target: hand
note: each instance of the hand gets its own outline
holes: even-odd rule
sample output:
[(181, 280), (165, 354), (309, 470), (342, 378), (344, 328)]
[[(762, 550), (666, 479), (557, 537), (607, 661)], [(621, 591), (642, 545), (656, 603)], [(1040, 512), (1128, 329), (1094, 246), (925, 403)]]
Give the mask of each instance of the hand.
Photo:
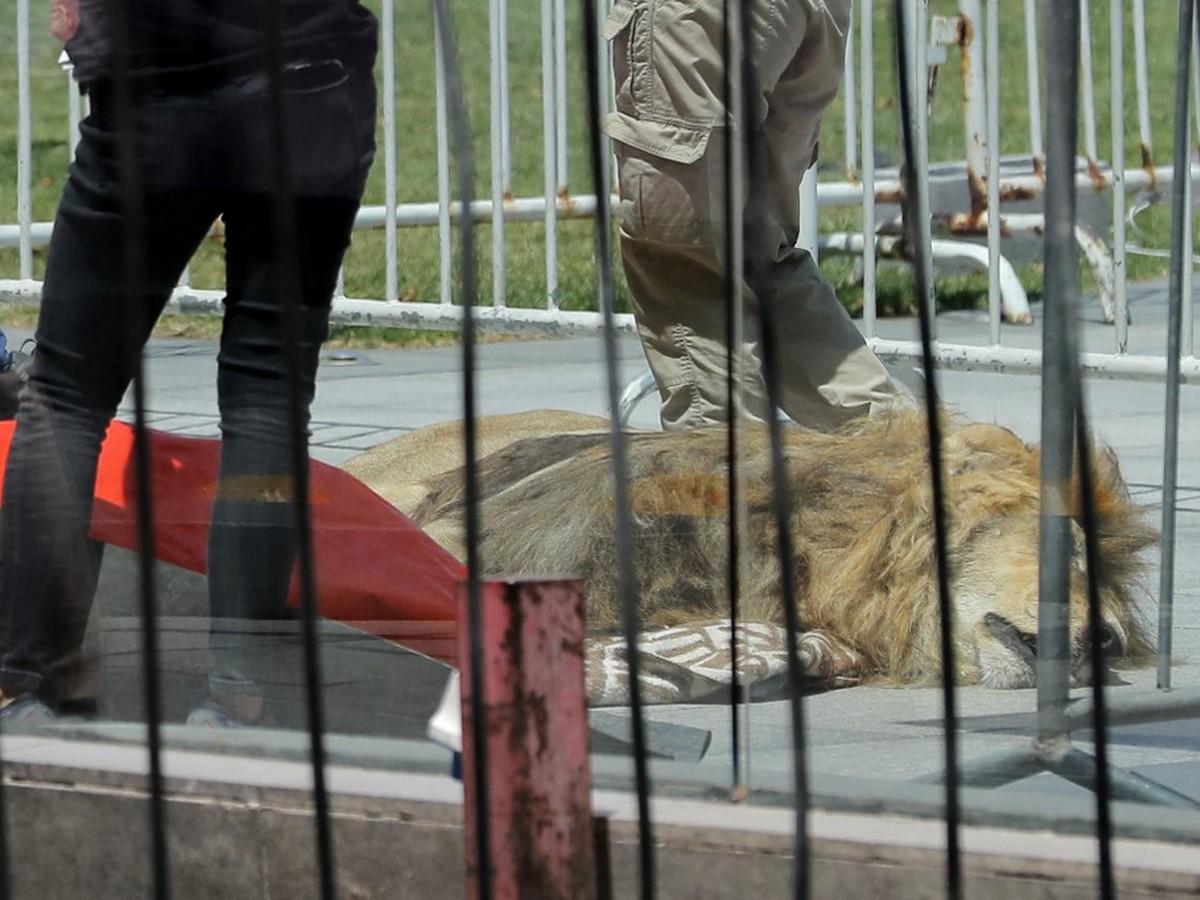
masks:
[(51, 34), (64, 44), (73, 38), (79, 28), (79, 5), (78, 0), (51, 0)]

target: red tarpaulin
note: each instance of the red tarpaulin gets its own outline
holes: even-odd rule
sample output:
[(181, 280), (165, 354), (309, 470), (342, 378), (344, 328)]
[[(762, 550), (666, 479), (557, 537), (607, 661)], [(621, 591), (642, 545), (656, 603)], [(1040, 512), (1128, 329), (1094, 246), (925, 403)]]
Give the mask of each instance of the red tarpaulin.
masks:
[[(391, 505), (351, 475), (315, 460), (310, 465), (310, 491), (318, 613), (454, 665), (457, 586), (465, 577), (465, 567)], [(149, 431), (154, 509), (155, 558), (198, 573), (206, 573), (206, 542), (218, 471), (219, 441)], [(105, 543), (133, 550), (138, 548), (136, 515), (137, 481), (135, 473), (133, 428), (114, 420), (101, 449), (91, 536)], [(0, 422), (0, 474), (4, 467), (14, 429), (14, 422)], [(294, 578), (289, 604), (300, 604)], [(3, 501), (3, 486), (0, 482), (0, 505)]]

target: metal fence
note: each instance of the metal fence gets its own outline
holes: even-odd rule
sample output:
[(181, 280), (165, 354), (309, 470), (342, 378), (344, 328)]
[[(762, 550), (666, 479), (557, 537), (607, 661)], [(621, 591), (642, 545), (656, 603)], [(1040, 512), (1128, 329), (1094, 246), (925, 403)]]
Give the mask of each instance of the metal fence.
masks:
[[(912, 14), (923, 26), (911, 28), (913, 76), (935, 91), (939, 72), (954, 62), (947, 49), (957, 52), (962, 101), (963, 155), (947, 178), (968, 188), (968, 207), (929, 209), (933, 236), (923, 251), (933, 263), (987, 271), (989, 327), (969, 344), (939, 343), (935, 354), (944, 368), (1033, 373), (1041, 367), (1038, 351), (1005, 345), (1001, 322), (1025, 323), (1033, 315), (1015, 268), (1002, 254), (1004, 238), (1040, 235), (1045, 217), (1036, 211), (988, 215), (1011, 204), (1036, 202), (1044, 190), (1043, 82), (1038, 51), (1040, 36), (1034, 0), (1024, 0), (1025, 78), (1029, 109), (1027, 154), (1002, 158), (988, 149), (1000, 145), (1000, 6), (977, 0), (958, 0), (956, 16), (930, 16), (928, 0), (921, 0)], [(508, 0), (489, 0), (490, 196), (470, 203), (472, 219), (490, 225), (493, 305), (479, 311), (481, 328), (514, 332), (588, 333), (603, 327), (599, 313), (559, 310), (559, 222), (596, 215), (596, 194), (571, 194), (568, 185), (569, 111), (569, 75), (581, 62), (570, 58), (565, 0), (544, 0), (541, 7), (542, 196), (514, 197), (511, 89), (509, 71)], [(1163, 356), (1129, 353), (1125, 254), (1140, 251), (1127, 240), (1128, 200), (1135, 195), (1153, 201), (1174, 182), (1175, 167), (1157, 164), (1152, 136), (1144, 0), (1113, 4), (1108, 59), (1095, 59), (1090, 27), (1080, 30), (1084, 151), (1078, 161), (1074, 180), (1079, 192), (1111, 195), (1111, 239), (1077, 223), (1075, 237), (1094, 278), (1105, 318), (1114, 328), (1112, 353), (1084, 353), (1083, 366), (1088, 374), (1121, 379), (1162, 380), (1167, 372)], [(437, 195), (426, 202), (397, 202), (395, 2), (383, 2), (382, 77), (384, 204), (360, 209), (357, 227), (385, 230), (386, 274), (382, 297), (367, 300), (337, 296), (333, 317), (343, 323), (453, 329), (461, 324), (461, 311), (453, 301), (451, 228), (463, 211), (452, 199), (444, 70), (438, 63), (434, 115), (437, 135)], [(849, 34), (844, 86), (846, 180), (839, 182), (805, 180), (805, 245), (827, 254), (849, 254), (862, 259), (863, 327), (877, 354), (890, 361), (920, 358), (917, 343), (878, 336), (876, 271), (880, 260), (912, 260), (898, 217), (881, 221), (879, 210), (896, 209), (903, 192), (898, 170), (876, 171), (876, 0), (858, 3), (858, 39)], [(27, 20), (18, 20), (18, 203), (16, 224), (0, 225), (0, 246), (20, 247), (19, 278), (0, 282), (0, 297), (34, 303), (40, 291), (33, 277), (33, 248), (48, 242), (51, 223), (31, 221), (32, 109)], [(541, 307), (510, 306), (504, 245), (506, 222), (542, 221), (545, 229), (544, 301)], [(399, 300), (397, 228), (437, 228), (440, 266), (438, 302)], [(1132, 18), (1139, 165), (1126, 167), (1126, 85), (1123, 76), (1097, 86), (1092, 70), (1106, 61), (1111, 72), (1125, 73), (1126, 32)], [(860, 207), (862, 231), (817, 235), (817, 208)], [(173, 303), (182, 312), (219, 313), (220, 292), (188, 288), (186, 276)], [(1181, 377), (1189, 384), (1200, 380), (1192, 339), (1194, 316), (1189, 298), (1186, 303)], [(918, 103), (916, 167), (924, 180), (929, 178), (927, 103)], [(1108, 162), (1101, 158), (1095, 102), (1106, 90), (1112, 112)], [(67, 90), (72, 135), (86, 107), (67, 68)], [(607, 48), (601, 48), (601, 105), (609, 104)], [(618, 314), (618, 329), (633, 331), (632, 317)], [(1200, 167), (1189, 161), (1189, 191)], [(1005, 34), (1021, 26), (1015, 18), (1004, 21)], [(610, 0), (602, 0), (596, 14), (604, 15)], [(966, 239), (986, 236), (986, 247)]]
[[(1200, 380), (1190, 341), (1190, 179), (1171, 176), (1189, 166), (1191, 57), (1195, 26), (1192, 0), (1180, 0), (1174, 165), (1164, 169), (1105, 169), (1097, 159), (1088, 101), (1083, 102), (1087, 165), (1081, 173), (1076, 154), (1077, 49), (1082, 53), (1085, 93), (1090, 52), (1079, 22), (1087, 0), (1047, 6), (1048, 128), (1031, 133), (1032, 174), (1003, 180), (997, 147), (999, 2), (989, 2), (985, 135), (971, 129), (967, 174), (987, 173), (966, 220), (930, 215), (924, 129), (930, 34), (922, 0), (896, 0), (895, 11), (905, 167), (902, 182), (879, 181), (873, 169), (872, 113), (858, 123), (863, 148), (860, 180), (826, 188), (825, 200), (866, 198), (861, 246), (868, 280), (866, 329), (880, 355), (919, 360), (926, 374), (926, 402), (943, 673), (956, 671), (946, 534), (952, 512), (944, 504), (937, 373), (954, 368), (1041, 372), (1043, 412), (1041, 575), (1038, 672), (1039, 737), (1028, 752), (975, 762), (959, 761), (955, 679), (943, 676), (947, 847), (946, 895), (963, 897), (957, 793), (962, 784), (995, 784), (1046, 768), (1096, 790), (1101, 896), (1114, 897), (1109, 801), (1119, 798), (1195, 808), (1195, 802), (1108, 764), (1104, 738), (1113, 722), (1200, 715), (1200, 699), (1187, 691), (1108, 707), (1099, 677), (1087, 713), (1068, 709), (1066, 602), (1072, 557), (1071, 512), (1056, 490), (1080, 478), (1089, 583), (1090, 655), (1096, 672), (1102, 659), (1095, 508), (1089, 485), (1089, 437), (1081, 374), (1119, 377), (1167, 380), (1160, 658), (1162, 687), (1169, 687), (1174, 523), (1180, 384)], [(434, 0), (439, 68), (440, 197), (426, 208), (398, 206), (395, 201), (394, 99), (389, 86), (396, 68), (389, 40), (384, 44), (387, 206), (361, 211), (358, 224), (388, 229), (388, 294), (382, 302), (336, 298), (335, 318), (462, 328), (471, 659), (482, 656), (475, 420), (476, 329), (483, 326), (600, 332), (604, 339), (617, 530), (618, 589), (627, 644), (636, 649), (639, 616), (616, 360), (616, 335), (632, 323), (615, 312), (610, 203), (594, 199), (609, 196), (610, 157), (598, 124), (609, 92), (594, 0), (582, 3), (592, 195), (562, 198), (566, 47), (563, 3), (543, 2), (543, 78), (547, 165), (544, 199), (507, 200), (505, 174), (512, 147), (507, 134), (503, 0), (492, 0), (492, 202), (476, 202), (467, 116), (451, 21), (445, 0)], [(1079, 354), (1076, 193), (1101, 181), (1113, 188), (1114, 222), (1125, 221), (1125, 189), (1151, 180), (1174, 189), (1169, 350), (1159, 358), (1125, 354), (1126, 312), (1121, 240), (1114, 245), (1114, 353)], [(505, 298), (503, 224), (517, 216), (545, 217), (548, 235), (565, 215), (594, 215), (599, 312), (573, 313), (556, 310), (554, 240), (547, 240), (547, 307), (539, 310), (476, 309), (477, 224), (492, 224), (495, 296)], [(304, 642), (321, 896), (335, 896), (336, 871), (324, 774), (324, 738), (312, 562), (306, 443), (294, 367), (290, 426)], [(990, 295), (989, 344), (954, 346), (936, 343), (932, 267), (941, 254), (930, 233), (935, 221), (954, 231), (987, 228)], [(149, 555), (153, 518), (144, 396), (138, 363), (134, 397), (143, 564), (141, 587), (156, 896), (171, 895), (161, 748), (153, 569)], [(1024, 227), (1044, 231), (1047, 267), (1044, 341), (1041, 353), (1001, 347), (1001, 233)], [(920, 311), (921, 341), (895, 342), (877, 338), (872, 275), (876, 257), (911, 247)], [(435, 224), (441, 229), (443, 302), (409, 303), (395, 299), (395, 231), (401, 224)], [(0, 284), (7, 298), (37, 298), (40, 287), (32, 278), (32, 247), (47, 231), (31, 221), (29, 197), (30, 121), (27, 0), (17, 0), (20, 71), (20, 280)], [(795, 790), (795, 896), (810, 897), (803, 675), (797, 663), (795, 604), (782, 602), (787, 627)], [(495, 873), (482, 667), (471, 666), (474, 769), (478, 897), (491, 897)], [(648, 799), (651, 793), (636, 652), (630, 652), (633, 736), (640, 829), (641, 896), (654, 897), (654, 839)], [(125, 2), (112, 0), (117, 121), (122, 124), (123, 171), (133, 196), (137, 182), (129, 125), (133, 102)], [(784, 601), (794, 596), (781, 423), (769, 420), (778, 551)], [(282, 90), (281, 0), (273, 0), (265, 34), (275, 158), (287, 157)], [(288, 173), (281, 165), (274, 195), (278, 260), (294, 259)], [(1009, 193), (1042, 193), (1046, 212), (1034, 222), (985, 215)], [(873, 111), (873, 4), (863, 1), (861, 103)], [(747, 109), (756, 84), (753, 63), (745, 53), (727, 77), (729, 108)], [(772, 405), (778, 406), (779, 379), (771, 302), (763, 308), (764, 373)], [(132, 296), (139, 282), (141, 229), (133, 203), (127, 217), (126, 287)], [(875, 198), (901, 201), (905, 235), (875, 238)], [(745, 282), (754, 286), (760, 245), (732, 227), (733, 259), (745, 258)], [(748, 18), (732, 2), (726, 5), (727, 47), (747, 46)], [(215, 311), (220, 297), (183, 287), (174, 298), (183, 310)], [(1071, 746), (1071, 725), (1090, 720), (1098, 737), (1094, 758)], [(737, 528), (730, 527), (730, 616), (737, 620)], [(957, 34), (976, 33), (979, 0), (962, 0)], [(458, 224), (461, 260), (456, 306), (452, 301), (451, 227)], [(729, 473), (729, 519), (736, 522), (740, 486)], [(751, 239), (758, 224), (750, 202), (742, 224)], [(740, 303), (740, 280), (729, 279), (729, 308)], [(288, 314), (297, 316), (294, 291), (282, 290)], [(749, 141), (743, 148), (753, 174), (758, 149)], [(393, 27), (393, 5), (384, 2), (384, 34)], [(1032, 46), (1036, 17), (1030, 0), (1025, 5)], [(1121, 45), (1117, 23), (1123, 7), (1114, 3), (1114, 47)], [(728, 195), (728, 221), (744, 218)], [(735, 686), (729, 705), (736, 723), (739, 698)], [(934, 45), (950, 26), (934, 22)], [(296, 352), (294, 327), (288, 329), (292, 360)], [(984, 121), (968, 103), (968, 122)]]

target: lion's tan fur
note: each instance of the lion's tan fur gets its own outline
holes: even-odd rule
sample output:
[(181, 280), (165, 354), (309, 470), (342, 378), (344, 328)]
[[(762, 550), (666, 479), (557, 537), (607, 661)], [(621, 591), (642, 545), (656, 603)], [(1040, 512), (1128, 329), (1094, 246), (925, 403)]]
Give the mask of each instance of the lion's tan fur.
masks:
[[(787, 428), (785, 449), (801, 624), (829, 631), (863, 653), (879, 676), (905, 682), (928, 682), (940, 672), (934, 552), (923, 416), (904, 411), (831, 434)], [(575, 574), (587, 578), (589, 626), (598, 631), (616, 626), (613, 477), (605, 419), (543, 411), (481, 420), (482, 560), (489, 575)], [(1001, 427), (948, 421), (945, 460), (949, 498), (951, 559), (961, 680), (1005, 682), (991, 671), (1001, 647), (982, 622), (989, 611), (1028, 633), (1036, 633), (1037, 557), (1039, 487), (1037, 451)], [(726, 604), (726, 431), (717, 427), (682, 433), (630, 432), (627, 447), (642, 615), (651, 625), (724, 615)], [(423, 430), (361, 455), (345, 467), (401, 508), (456, 555), (462, 557), (461, 431), (455, 423)], [(1155, 538), (1128, 495), (1113, 455), (1103, 451), (1097, 458), (1104, 619), (1120, 634), (1127, 653), (1143, 654), (1147, 647), (1137, 616), (1138, 552)], [(746, 427), (741, 462), (746, 480), (749, 554), (741, 613), (745, 618), (780, 619), (779, 581), (767, 435), (763, 427)], [(1082, 646), (1087, 603), (1083, 567), (1077, 563), (1071, 595), (1073, 641)]]

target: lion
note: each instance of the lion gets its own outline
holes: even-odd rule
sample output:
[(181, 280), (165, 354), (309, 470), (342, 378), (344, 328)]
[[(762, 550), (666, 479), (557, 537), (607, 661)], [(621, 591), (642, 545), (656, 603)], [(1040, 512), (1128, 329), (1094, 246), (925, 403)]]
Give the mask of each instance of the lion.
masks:
[[(924, 414), (899, 410), (828, 434), (790, 426), (783, 431), (798, 618), (804, 630), (827, 634), (862, 655), (869, 678), (882, 683), (929, 685), (942, 679), (934, 542)], [(618, 628), (613, 484), (608, 420), (569, 412), (538, 411), (478, 420), (482, 563), (486, 577), (572, 575), (585, 578), (589, 634), (600, 635)], [(944, 447), (957, 682), (1006, 689), (1034, 685), (1038, 613), (1039, 453), (1006, 428), (948, 417)], [(626, 445), (641, 618), (646, 626), (679, 624), (727, 615), (727, 432), (722, 426), (683, 432), (628, 432)], [(464, 558), (461, 422), (424, 428), (355, 456), (343, 467), (398, 507), (457, 557)], [(1156, 533), (1130, 497), (1114, 452), (1100, 448), (1094, 457), (1101, 560), (1100, 589), (1106, 662), (1142, 663), (1152, 651), (1135, 602), (1142, 589), (1140, 551), (1156, 542)], [(745, 426), (740, 461), (745, 480), (749, 556), (739, 615), (746, 620), (782, 621), (768, 434), (764, 425)], [(1071, 668), (1075, 684), (1089, 683), (1086, 568), (1082, 529), (1073, 522), (1076, 544), (1069, 597)]]

